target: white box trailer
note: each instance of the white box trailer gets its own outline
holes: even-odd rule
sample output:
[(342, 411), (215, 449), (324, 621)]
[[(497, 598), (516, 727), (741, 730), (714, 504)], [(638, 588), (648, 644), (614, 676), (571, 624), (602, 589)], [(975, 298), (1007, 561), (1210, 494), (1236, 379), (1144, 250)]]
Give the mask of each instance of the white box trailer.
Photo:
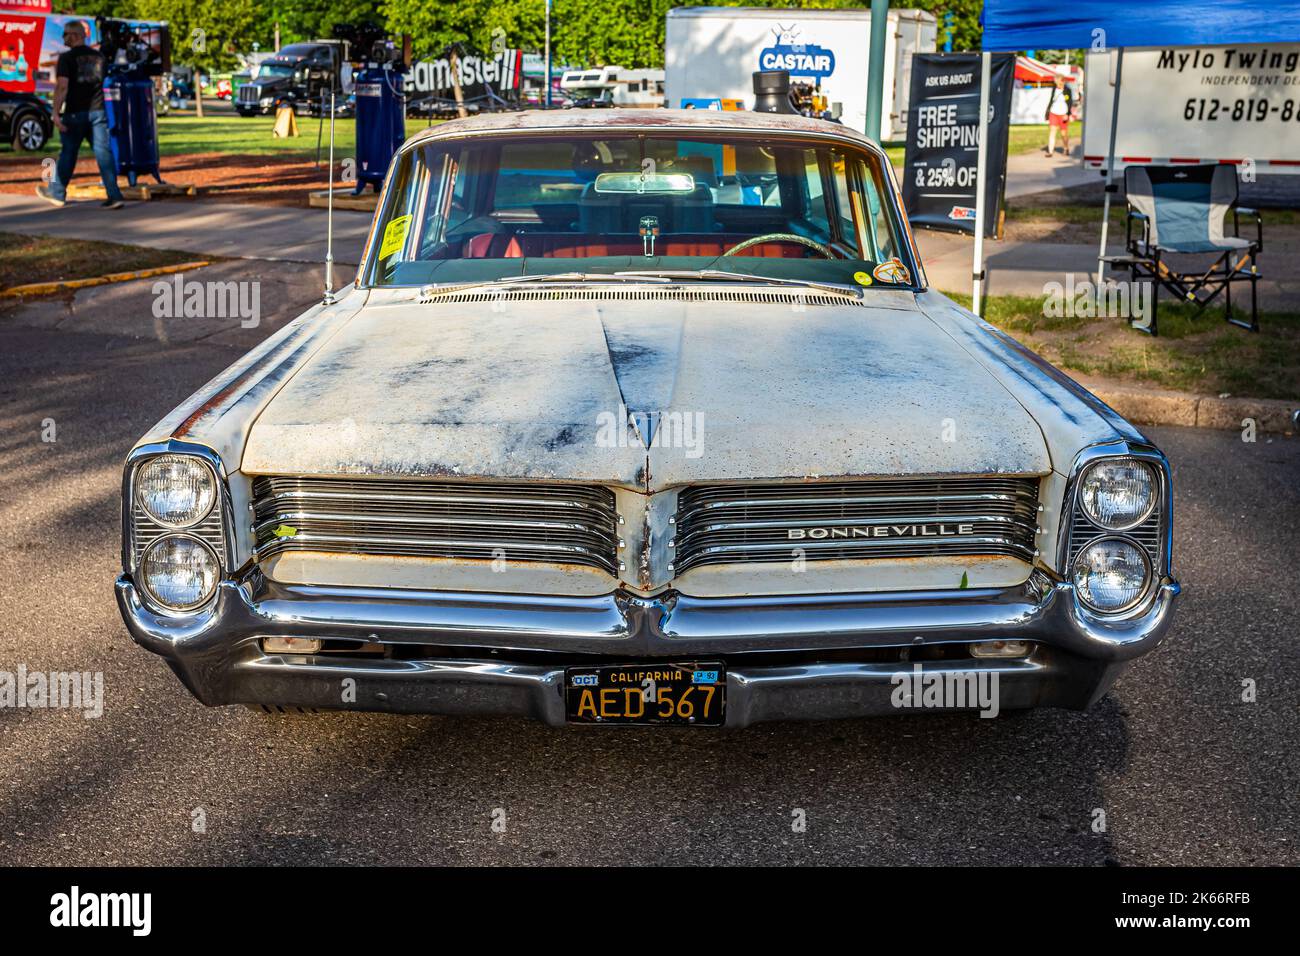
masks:
[[(1300, 174), (1300, 43), (1125, 50), (1122, 69), (1119, 117), (1115, 148), (1116, 170), (1128, 165), (1230, 163), (1242, 167), (1242, 174)], [(1086, 59), (1087, 107), (1084, 112), (1083, 146), (1085, 166), (1104, 168), (1108, 151), (1117, 62), (1116, 52), (1089, 53)]]
[[(752, 73), (761, 70), (788, 69), (794, 81), (817, 81), (831, 104), (840, 103), (844, 124), (865, 132), (867, 81), (870, 35), (870, 11), (866, 9), (794, 9), (727, 7), (670, 8), (667, 15), (665, 61), (667, 106), (679, 107), (686, 98), (738, 99), (753, 106)], [(905, 134), (912, 54), (936, 50), (937, 20), (931, 13), (913, 9), (891, 9), (888, 14), (881, 128), (882, 139), (900, 139)]]

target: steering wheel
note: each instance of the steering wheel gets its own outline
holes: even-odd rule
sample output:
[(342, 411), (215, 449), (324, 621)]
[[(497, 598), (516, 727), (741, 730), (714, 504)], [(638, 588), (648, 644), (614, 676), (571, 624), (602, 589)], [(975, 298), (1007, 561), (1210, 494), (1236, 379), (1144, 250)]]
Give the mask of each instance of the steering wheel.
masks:
[(722, 253), (722, 256), (731, 256), (757, 245), (769, 242), (789, 242), (805, 246), (820, 254), (827, 259), (836, 259), (835, 255), (830, 248), (816, 241), (797, 234), (785, 233), (769, 233), (744, 240)]

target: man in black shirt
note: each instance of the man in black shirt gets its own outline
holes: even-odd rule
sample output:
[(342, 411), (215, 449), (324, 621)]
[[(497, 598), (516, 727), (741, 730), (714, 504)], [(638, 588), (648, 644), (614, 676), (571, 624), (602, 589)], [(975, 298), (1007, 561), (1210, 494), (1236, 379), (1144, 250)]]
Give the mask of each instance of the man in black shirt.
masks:
[(115, 164), (110, 145), (108, 120), (104, 105), (103, 84), (106, 73), (106, 60), (102, 53), (85, 45), (85, 27), (78, 21), (69, 21), (64, 28), (63, 40), (69, 49), (58, 57), (53, 109), (61, 134), (61, 151), (56, 167), (57, 175), (48, 186), (38, 186), (36, 192), (40, 197), (57, 206), (66, 205), (66, 189), (74, 171), (78, 152), (84, 139), (90, 140), (107, 196), (102, 206), (113, 209), (122, 208), (123, 198), (117, 183)]

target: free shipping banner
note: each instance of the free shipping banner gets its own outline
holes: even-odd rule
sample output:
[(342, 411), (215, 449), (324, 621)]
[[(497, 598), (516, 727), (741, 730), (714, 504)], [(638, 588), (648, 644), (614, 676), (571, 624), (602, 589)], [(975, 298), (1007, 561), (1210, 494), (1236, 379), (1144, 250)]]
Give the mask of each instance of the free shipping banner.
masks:
[[(913, 58), (902, 191), (911, 225), (974, 236), (977, 177), (981, 62), (979, 54), (917, 54)], [(1005, 181), (1015, 55), (1010, 54), (992, 55), (988, 132), (985, 236), (997, 236)]]

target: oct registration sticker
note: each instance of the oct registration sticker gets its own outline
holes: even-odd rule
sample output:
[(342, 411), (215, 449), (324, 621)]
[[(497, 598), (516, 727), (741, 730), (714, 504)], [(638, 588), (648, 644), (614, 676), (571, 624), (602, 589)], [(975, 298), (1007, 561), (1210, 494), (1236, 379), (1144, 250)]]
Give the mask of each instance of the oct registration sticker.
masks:
[(389, 222), (384, 232), (379, 252), (379, 258), (384, 259), (403, 248), (408, 232), (412, 218), (409, 214), (395, 218)]
[(627, 724), (720, 726), (724, 723), (726, 684), (725, 666), (720, 663), (657, 663), (567, 668), (565, 674), (566, 715), (569, 722), (592, 724)]

